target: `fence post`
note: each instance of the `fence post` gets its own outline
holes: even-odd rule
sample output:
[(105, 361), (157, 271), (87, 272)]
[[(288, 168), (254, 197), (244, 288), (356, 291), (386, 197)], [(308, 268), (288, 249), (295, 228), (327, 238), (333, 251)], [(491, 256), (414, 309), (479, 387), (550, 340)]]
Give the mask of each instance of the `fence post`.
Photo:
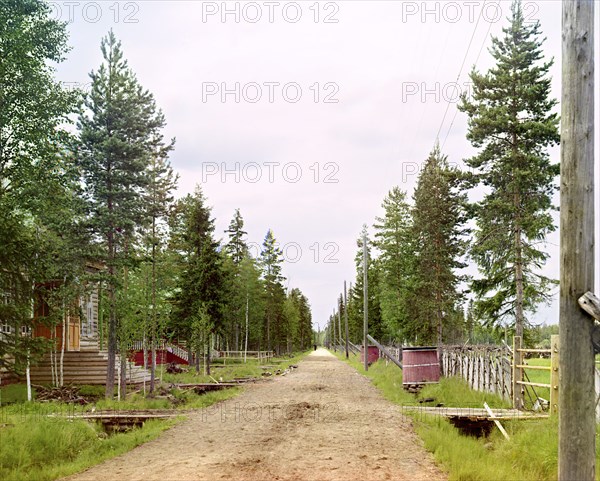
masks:
[(559, 335), (551, 335), (551, 376), (550, 385), (551, 383), (550, 392), (550, 414), (555, 416), (558, 412), (559, 404), (558, 405), (559, 393), (559, 366), (560, 352)]
[(523, 404), (522, 385), (518, 383), (523, 381), (523, 369), (516, 366), (523, 364), (523, 354), (520, 350), (522, 347), (522, 340), (520, 336), (514, 336), (513, 341), (513, 380), (512, 378), (513, 386), (513, 407), (516, 409), (523, 409)]

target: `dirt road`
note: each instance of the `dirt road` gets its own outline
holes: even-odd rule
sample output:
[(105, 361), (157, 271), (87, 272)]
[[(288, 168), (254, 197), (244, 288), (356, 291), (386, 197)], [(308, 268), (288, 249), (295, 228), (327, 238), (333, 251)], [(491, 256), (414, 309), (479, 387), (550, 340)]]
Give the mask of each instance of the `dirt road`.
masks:
[(410, 421), (401, 415), (399, 408), (386, 401), (364, 376), (323, 349), (319, 349), (304, 359), (297, 370), (287, 376), (248, 387), (240, 396), (193, 414), (188, 420), (166, 432), (159, 438), (129, 452), (68, 479), (72, 481), (159, 480), (163, 481), (220, 480), (305, 480), (309, 481), (344, 480), (442, 480), (447, 478), (434, 464), (432, 456), (425, 451), (420, 440), (412, 430)]

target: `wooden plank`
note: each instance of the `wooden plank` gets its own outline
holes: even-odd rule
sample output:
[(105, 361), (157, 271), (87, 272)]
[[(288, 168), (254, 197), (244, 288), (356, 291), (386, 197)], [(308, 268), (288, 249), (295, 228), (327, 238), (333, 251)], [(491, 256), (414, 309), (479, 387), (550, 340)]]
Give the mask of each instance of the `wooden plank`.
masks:
[(371, 336), (367, 334), (367, 339), (374, 344), (395, 364), (401, 369), (402, 369), (402, 363), (398, 360), (383, 346), (378, 342)]
[(581, 308), (591, 316), (600, 322), (600, 300), (592, 293), (588, 291), (577, 300)]
[(550, 410), (551, 415), (555, 415), (558, 413), (559, 405), (559, 374), (560, 352), (559, 335), (551, 335), (551, 350), (552, 348), (551, 367)]
[(484, 407), (488, 413), (490, 417), (490, 419), (493, 419), (495, 424), (503, 435), (507, 440), (511, 440), (508, 434), (500, 422), (497, 417), (495, 417), (492, 411), (486, 402), (484, 402)]
[(541, 370), (550, 371), (552, 367), (548, 366), (534, 366), (525, 364), (523, 365), (518, 365), (515, 367), (526, 369), (537, 370)]
[(542, 383), (538, 383), (526, 381), (517, 381), (516, 384), (521, 385), (529, 386), (546, 388), (550, 388), (551, 386), (550, 384)]
[(513, 373), (512, 371), (513, 379), (513, 407), (517, 409), (523, 409), (523, 398), (521, 390), (518, 383), (523, 381), (523, 370), (516, 366), (523, 364), (523, 358), (521, 350), (521, 337), (517, 336), (514, 336), (513, 343)]

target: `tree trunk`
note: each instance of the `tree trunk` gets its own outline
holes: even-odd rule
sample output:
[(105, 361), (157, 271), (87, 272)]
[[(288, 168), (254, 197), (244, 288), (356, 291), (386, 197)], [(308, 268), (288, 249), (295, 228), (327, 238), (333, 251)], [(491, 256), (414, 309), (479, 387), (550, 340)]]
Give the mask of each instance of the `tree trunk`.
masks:
[(109, 243), (109, 264), (108, 271), (110, 280), (107, 287), (109, 306), (108, 346), (108, 355), (107, 374), (105, 394), (105, 398), (112, 399), (114, 395), (115, 371), (115, 367), (117, 348), (117, 329), (116, 306), (115, 298), (114, 275), (114, 247), (112, 239), (112, 232), (108, 235)]
[(126, 351), (122, 351), (120, 357), (121, 368), (120, 377), (120, 385), (121, 399), (125, 401), (127, 389), (127, 358)]
[(206, 343), (205, 356), (205, 374), (209, 377), (211, 373), (210, 368), (210, 354), (211, 350), (210, 339), (210, 335), (209, 335)]
[[(522, 237), (520, 225), (517, 225), (515, 231), (515, 282), (516, 286), (515, 311), (515, 335), (519, 337), (523, 338), (524, 328), (524, 307), (523, 271), (522, 250)], [(520, 222), (519, 218), (516, 222)]]
[(154, 340), (152, 341), (151, 350), (151, 368), (150, 389), (150, 393), (153, 393), (155, 389), (156, 369), (156, 344)]
[(152, 297), (151, 330), (150, 334), (152, 354), (151, 369), (150, 392), (154, 392), (155, 386), (156, 356), (157, 330), (156, 319), (156, 217), (153, 215), (152, 224)]
[[(59, 386), (62, 387), (64, 383), (64, 359), (65, 345), (67, 341), (67, 331), (68, 327), (67, 318), (68, 314), (65, 310), (63, 313), (63, 326), (62, 333), (61, 348), (59, 368)], [(63, 304), (64, 307), (64, 301)]]
[(440, 369), (443, 368), (442, 364), (442, 360), (443, 326), (443, 314), (438, 304), (437, 315), (437, 345), (438, 361), (440, 365)]

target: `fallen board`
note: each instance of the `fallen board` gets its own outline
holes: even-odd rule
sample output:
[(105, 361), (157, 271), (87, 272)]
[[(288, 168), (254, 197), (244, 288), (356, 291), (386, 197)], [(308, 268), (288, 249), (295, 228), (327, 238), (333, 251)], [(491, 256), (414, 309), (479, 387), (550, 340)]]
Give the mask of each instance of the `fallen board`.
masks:
[(178, 384), (174, 384), (171, 386), (184, 389), (187, 388), (193, 388), (194, 390), (207, 392), (220, 390), (228, 388), (236, 387), (241, 383), (235, 382), (225, 382), (221, 383), (198, 383)]
[(490, 433), (495, 423), (502, 421), (525, 420), (534, 420), (548, 418), (548, 414), (540, 414), (520, 411), (513, 409), (496, 409), (491, 414), (484, 409), (478, 408), (461, 408), (439, 407), (407, 406), (403, 406), (403, 411), (425, 415), (434, 415), (444, 417), (454, 426), (464, 433), (478, 437), (487, 437)]
[(514, 409), (495, 409), (492, 416), (483, 408), (463, 408), (441, 407), (402, 406), (403, 410), (425, 414), (442, 416), (448, 418), (465, 418), (473, 421), (482, 420), (517, 420), (540, 419), (547, 418), (549, 414), (525, 412)]
[(96, 421), (101, 423), (106, 431), (111, 432), (119, 432), (142, 426), (147, 421), (153, 419), (167, 419), (176, 417), (186, 413), (186, 411), (170, 411), (160, 410), (138, 411), (131, 411), (121, 410), (119, 411), (110, 411), (88, 412), (63, 416), (50, 415), (50, 417), (62, 417), (73, 420), (81, 420)]

